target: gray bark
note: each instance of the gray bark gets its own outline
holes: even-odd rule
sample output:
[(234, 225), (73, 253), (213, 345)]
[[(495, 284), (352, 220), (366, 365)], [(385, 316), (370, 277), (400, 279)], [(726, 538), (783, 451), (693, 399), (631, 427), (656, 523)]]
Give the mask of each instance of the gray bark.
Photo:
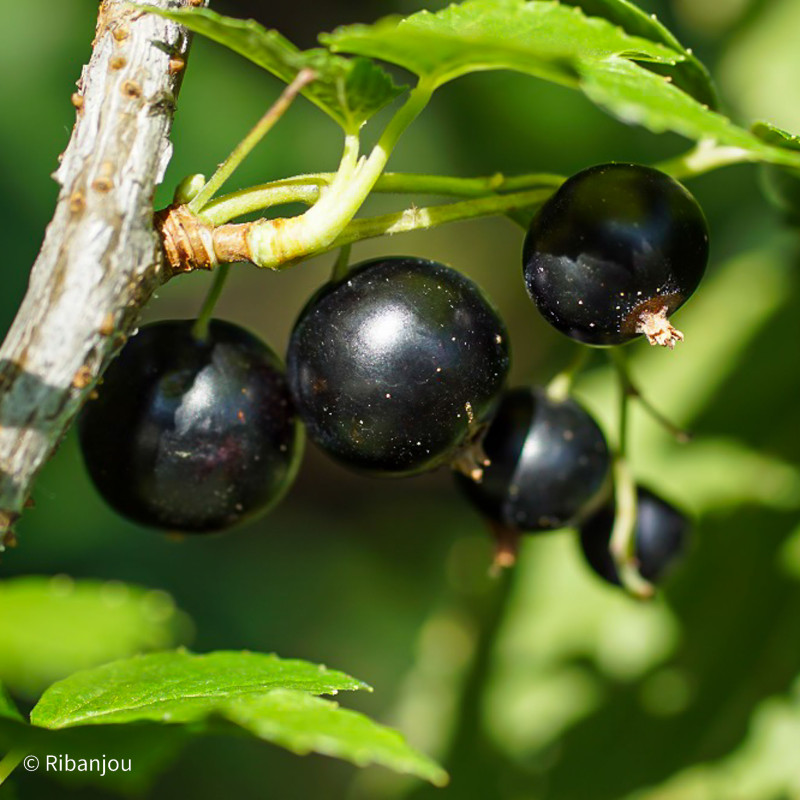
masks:
[[(54, 451), (95, 382), (138, 321), (139, 312), (166, 274), (160, 242), (153, 228), (153, 197), (156, 184), (161, 181), (172, 151), (168, 138), (190, 39), (186, 29), (151, 14), (143, 14), (122, 0), (106, 0), (101, 4), (92, 56), (82, 73), (73, 101), (78, 118), (54, 179), (61, 185), (56, 208), (32, 271), (27, 293), (0, 352), (0, 545), (24, 507), (38, 471)], [(149, 0), (158, 6), (200, 5), (192, 0)]]

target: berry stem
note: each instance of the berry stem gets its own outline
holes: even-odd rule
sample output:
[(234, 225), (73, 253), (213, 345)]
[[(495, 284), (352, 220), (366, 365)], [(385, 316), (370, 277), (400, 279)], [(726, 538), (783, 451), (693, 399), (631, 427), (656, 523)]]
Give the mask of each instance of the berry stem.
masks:
[(191, 213), (198, 214), (258, 143), (262, 139), (284, 114), (300, 91), (315, 78), (315, 73), (309, 69), (302, 69), (274, 103), (251, 130), (239, 143), (197, 194), (193, 198), (188, 205)]
[[(425, 194), (464, 197), (480, 197), (492, 193), (505, 193), (540, 187), (557, 188), (564, 180), (563, 176), (541, 173), (508, 177), (500, 174), (487, 177), (466, 178), (408, 173), (384, 173), (377, 180), (372, 191), (377, 193), (410, 194)], [(312, 206), (319, 198), (323, 189), (331, 184), (337, 173), (317, 173), (292, 177), (237, 191), (212, 200), (204, 207), (203, 217), (214, 225), (224, 224), (238, 217), (288, 203), (299, 202)]]
[(482, 217), (502, 215), (514, 210), (538, 207), (552, 194), (552, 189), (536, 189), (505, 195), (493, 195), (429, 207), (418, 208), (413, 206), (403, 211), (371, 218), (359, 219), (350, 223), (327, 249), (379, 236), (429, 229), (446, 223)]
[(615, 516), (610, 543), (610, 548), (620, 580), (625, 589), (634, 596), (643, 599), (653, 597), (654, 587), (639, 574), (636, 556), (636, 538), (635, 534), (637, 511), (637, 504), (635, 482), (626, 460), (617, 455), (614, 460), (613, 465)]
[(208, 335), (209, 325), (215, 306), (221, 295), (229, 273), (230, 264), (223, 263), (219, 265), (214, 275), (212, 285), (207, 295), (192, 329), (192, 333), (195, 339), (202, 342), (206, 341)]
[(351, 246), (349, 243), (341, 247), (333, 268), (331, 277), (331, 281), (339, 281), (345, 277), (349, 269)]
[(576, 378), (586, 363), (590, 354), (589, 348), (584, 346), (579, 345), (575, 351), (572, 359), (565, 369), (558, 373), (548, 384), (546, 388), (546, 393), (549, 398), (557, 402), (564, 402), (570, 395)]
[(15, 749), (11, 749), (0, 761), (0, 787), (21, 762), (25, 755), (24, 751)]
[(617, 371), (623, 390), (631, 398), (635, 399), (651, 418), (662, 427), (681, 444), (688, 443), (692, 438), (691, 433), (685, 430), (673, 422), (657, 409), (642, 392), (632, 378), (628, 361), (619, 348), (610, 348), (609, 353)]
[(617, 368), (620, 389), (618, 445), (614, 457), (612, 466), (614, 485), (615, 517), (610, 542), (610, 549), (622, 585), (633, 595), (640, 598), (650, 598), (654, 593), (654, 587), (639, 574), (636, 556), (636, 534), (637, 502), (635, 482), (626, 457), (628, 442), (629, 399), (626, 355), (617, 348), (613, 349), (620, 351), (614, 354), (614, 363)]
[[(558, 187), (564, 180), (563, 176), (550, 173), (537, 173), (509, 176), (498, 173), (493, 175), (467, 178), (413, 173), (382, 173), (371, 189), (375, 193), (424, 194), (470, 197), (482, 196), (491, 192), (504, 193), (543, 186)], [(214, 225), (220, 225), (244, 215), (287, 203), (297, 202), (312, 205), (319, 199), (322, 189), (333, 182), (337, 173), (325, 172), (299, 175), (240, 190), (209, 201), (204, 207), (204, 218)], [(724, 166), (751, 161), (748, 152), (736, 147), (719, 147), (702, 140), (698, 145), (682, 155), (656, 164), (657, 168), (679, 179), (694, 177)]]

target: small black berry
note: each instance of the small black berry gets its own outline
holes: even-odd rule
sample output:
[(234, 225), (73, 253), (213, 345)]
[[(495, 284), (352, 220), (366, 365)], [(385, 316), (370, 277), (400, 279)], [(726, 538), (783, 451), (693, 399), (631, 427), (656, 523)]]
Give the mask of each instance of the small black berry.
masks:
[(160, 322), (145, 327), (131, 338), (106, 373), (97, 398), (86, 405), (79, 419), (80, 442), (87, 469), (100, 494), (117, 512), (138, 523), (171, 531), (198, 533), (224, 530), (266, 510), (278, 500), (293, 480), (302, 452), (302, 431), (295, 414), (280, 360), (265, 344), (250, 333), (229, 323), (212, 319), (206, 340), (198, 341), (192, 333), (193, 320)]
[[(647, 489), (637, 487), (637, 515), (635, 529), (638, 572), (646, 580), (656, 582), (665, 575), (668, 569), (684, 550), (689, 528), (688, 518), (674, 507)], [(582, 549), (588, 563), (597, 574), (608, 582), (619, 585), (620, 581), (609, 547), (615, 516), (613, 504), (605, 506), (581, 525), (580, 534)]]
[(483, 472), (482, 480), (478, 482), (456, 473), (456, 480), (472, 503), (489, 519), (507, 528), (522, 531), (542, 531), (564, 527), (595, 506), (603, 491), (610, 464), (609, 453), (604, 435), (592, 417), (574, 399), (552, 400), (542, 389), (523, 387), (505, 393), (483, 440), (484, 451), (490, 462)]
[(508, 336), (500, 318), (474, 283), (448, 266), (407, 256), (372, 260), (353, 268), (345, 278), (322, 288), (309, 302), (294, 327), (288, 350), (287, 371), (295, 402), (312, 440), (333, 457), (354, 468), (376, 474), (408, 475), (430, 470), (455, 457), (489, 413), (504, 384), (509, 366)]
[(609, 164), (591, 167), (569, 178), (536, 214), (529, 228), (523, 251), (523, 269), (527, 290), (546, 319), (561, 332), (583, 343), (594, 345), (618, 345), (645, 333), (650, 343), (672, 347), (683, 335), (671, 326), (667, 318), (693, 294), (704, 273), (708, 256), (708, 233), (705, 218), (696, 200), (682, 185), (664, 173), (648, 167), (629, 164)]

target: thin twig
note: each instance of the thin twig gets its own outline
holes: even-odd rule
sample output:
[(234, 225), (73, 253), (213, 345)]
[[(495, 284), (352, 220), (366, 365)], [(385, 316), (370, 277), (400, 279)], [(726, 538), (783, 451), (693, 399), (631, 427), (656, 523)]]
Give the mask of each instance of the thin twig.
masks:
[(211, 177), (202, 189), (189, 203), (189, 208), (192, 213), (199, 214), (205, 206), (254, 148), (284, 114), (298, 94), (316, 77), (312, 69), (303, 69), (283, 91), (279, 97), (251, 130), (239, 143)]

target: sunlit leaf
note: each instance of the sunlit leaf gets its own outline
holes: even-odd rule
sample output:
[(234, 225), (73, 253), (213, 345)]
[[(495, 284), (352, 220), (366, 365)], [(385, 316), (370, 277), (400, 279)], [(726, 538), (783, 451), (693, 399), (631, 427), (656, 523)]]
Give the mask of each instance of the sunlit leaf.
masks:
[(437, 784), (446, 783), (447, 774), (431, 760), (410, 748), (400, 734), (377, 724), (361, 714), (340, 708), (336, 703), (313, 696), (369, 688), (364, 683), (342, 673), (304, 661), (280, 659), (276, 656), (244, 652), (218, 652), (200, 656), (184, 652), (168, 652), (121, 661), (78, 673), (50, 687), (33, 710), (30, 718), (35, 725), (60, 731), (84, 730), (84, 726), (118, 726), (123, 723), (161, 723), (190, 725), (194, 734), (214, 729), (215, 720), (226, 720), (263, 739), (298, 753), (316, 752), (348, 760), (360, 766), (373, 763), (416, 775)]
[(671, 77), (677, 85), (700, 102), (716, 109), (718, 102), (716, 89), (707, 69), (689, 49), (685, 48), (673, 33), (653, 14), (647, 12), (629, 0), (561, 0), (569, 5), (579, 6), (589, 16), (602, 17), (621, 27), (630, 34), (662, 43), (683, 55), (685, 59), (674, 65), (650, 66), (653, 70)]
[(299, 690), (315, 694), (330, 694), (345, 690), (369, 689), (366, 684), (342, 673), (306, 661), (281, 659), (276, 656), (257, 653), (221, 651), (202, 655), (181, 651), (171, 651), (123, 660), (79, 672), (51, 686), (43, 695), (31, 714), (32, 723), (43, 727), (56, 728), (85, 724), (119, 723), (136, 721), (187, 722), (205, 717), (216, 708), (216, 702), (279, 688)]
[(748, 131), (736, 125), (728, 118), (699, 103), (664, 77), (623, 59), (611, 59), (598, 69), (595, 64), (587, 62), (581, 68), (581, 87), (590, 99), (627, 123), (642, 125), (657, 133), (672, 131), (693, 139), (711, 139), (720, 144), (740, 148), (751, 153), (754, 160), (763, 160), (779, 164), (800, 166), (800, 155), (766, 143)]
[[(599, 0), (589, 5), (590, 10), (601, 11), (615, 21), (584, 14), (580, 6), (570, 6), (548, 0), (466, 0), (436, 13), (423, 11), (405, 18), (389, 17), (371, 25), (350, 25), (320, 37), (332, 50), (380, 59), (403, 66), (435, 86), (470, 72), (497, 69), (512, 69), (581, 90), (594, 102), (626, 122), (641, 125), (657, 133), (672, 131), (696, 140), (708, 139), (747, 151), (753, 159), (800, 167), (800, 154), (767, 143), (710, 108), (702, 98), (714, 91), (696, 59), (659, 23), (644, 18), (628, 4)], [(694, 77), (705, 84), (699, 100), (679, 86), (674, 73), (658, 74), (661, 66), (680, 66), (686, 63), (694, 64)], [(627, 29), (646, 34), (633, 36)]]
[(412, 774), (438, 785), (447, 783), (447, 773), (432, 760), (412, 749), (398, 732), (380, 725), (359, 713), (341, 708), (334, 702), (296, 691), (276, 690), (265, 695), (247, 698), (228, 704), (222, 711), (224, 716), (260, 738), (277, 744), (299, 754), (314, 752), (345, 759), (358, 765), (379, 764), (399, 772)]
[(438, 85), (470, 72), (489, 69), (514, 69), (568, 85), (576, 85), (576, 64), (585, 59), (599, 61), (616, 55), (644, 61), (674, 63), (684, 57), (674, 50), (651, 40), (633, 36), (603, 19), (586, 17), (579, 9), (540, 0), (467, 0), (460, 4), (454, 4), (437, 13), (422, 11), (406, 18), (390, 17), (371, 25), (351, 25), (322, 36), (321, 40), (335, 51), (354, 53), (395, 63)]

